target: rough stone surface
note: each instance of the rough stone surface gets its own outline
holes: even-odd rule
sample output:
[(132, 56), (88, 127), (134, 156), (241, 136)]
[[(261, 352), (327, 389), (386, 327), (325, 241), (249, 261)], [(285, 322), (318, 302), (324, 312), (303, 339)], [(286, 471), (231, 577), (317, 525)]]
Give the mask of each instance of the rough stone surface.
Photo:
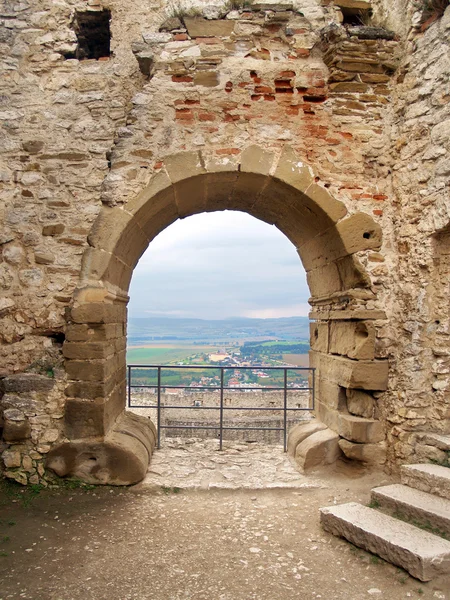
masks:
[(79, 478), (89, 483), (107, 485), (129, 485), (141, 481), (144, 477), (151, 459), (156, 437), (155, 430), (150, 421), (136, 415), (125, 413), (118, 419), (114, 428), (103, 441), (89, 440), (82, 440), (71, 442), (67, 442), (55, 447), (48, 453), (45, 466), (61, 477), (69, 476)]
[(433, 494), (437, 495), (450, 500), (450, 469), (448, 468), (433, 464), (413, 464), (411, 465), (402, 465), (401, 470), (401, 480), (402, 484)]
[(298, 472), (297, 468), (280, 446), (269, 446), (259, 443), (224, 442), (223, 451), (219, 450), (218, 440), (203, 440), (196, 438), (175, 438), (165, 440), (161, 448), (155, 451), (148, 473), (139, 487), (158, 487), (188, 489), (280, 489), (314, 488), (323, 485), (316, 480), (308, 479)]
[(386, 446), (385, 442), (375, 444), (367, 443), (356, 443), (349, 441), (346, 439), (339, 439), (339, 447), (348, 459), (358, 461), (372, 465), (383, 465), (386, 461)]
[(339, 446), (339, 436), (334, 432), (328, 428), (316, 432), (309, 436), (296, 447), (295, 460), (300, 469), (307, 471), (325, 465), (334, 463), (339, 457), (341, 453)]
[(403, 568), (413, 576), (422, 581), (427, 581), (438, 575), (450, 572), (450, 543), (427, 532), (357, 503), (349, 503), (338, 506), (319, 509), (322, 527), (334, 535), (343, 537), (355, 545), (380, 556), (384, 559)]
[(321, 430), (326, 429), (326, 426), (319, 421), (315, 420), (307, 423), (300, 423), (289, 430), (287, 451), (290, 456), (295, 457), (297, 446), (304, 440), (309, 436)]
[(380, 487), (372, 489), (371, 494), (371, 504), (376, 503), (380, 509), (387, 511), (395, 517), (406, 520), (431, 532), (445, 537), (450, 539), (450, 500), (413, 488), (399, 484), (393, 484), (393, 485)]

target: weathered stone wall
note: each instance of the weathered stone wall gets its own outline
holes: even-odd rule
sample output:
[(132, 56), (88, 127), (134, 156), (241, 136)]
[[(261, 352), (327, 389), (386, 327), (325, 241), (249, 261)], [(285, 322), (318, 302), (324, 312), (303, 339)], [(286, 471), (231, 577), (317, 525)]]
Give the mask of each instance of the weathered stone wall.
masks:
[[(161, 3), (88, 1), (6, 0), (0, 14), (1, 91), (0, 226), (0, 376), (36, 370), (42, 375), (59, 367), (64, 339), (65, 370), (59, 372), (49, 401), (4, 417), (32, 435), (16, 441), (21, 453), (18, 479), (31, 459), (42, 463), (44, 454), (64, 440), (108, 438), (124, 408), (127, 286), (137, 259), (154, 236), (176, 218), (203, 211), (237, 207), (279, 226), (300, 251), (312, 293), (312, 364), (317, 367), (318, 416), (350, 443), (382, 443), (387, 432), (389, 462), (414, 459), (415, 432), (422, 430), (450, 431), (448, 391), (448, 336), (449, 212), (448, 185), (449, 104), (448, 79), (449, 9), (442, 19), (421, 28), (414, 0), (397, 3), (373, 0), (374, 21), (392, 28), (398, 37), (351, 26), (338, 27), (351, 0), (332, 2), (318, 0), (232, 11), (207, 6), (201, 14), (167, 22), (170, 11)], [(111, 9), (111, 56), (92, 60), (65, 59), (77, 50), (72, 24), (75, 9), (97, 11)], [(175, 189), (175, 201), (155, 213), (155, 203), (165, 177)], [(330, 233), (315, 229), (308, 211), (327, 205)], [(14, 440), (9, 439), (5, 462), (18, 461)], [(14, 410), (8, 390), (1, 401), (3, 410)], [(296, 185), (302, 194), (295, 199), (282, 185)], [(148, 223), (144, 232), (129, 217), (135, 214)], [(226, 197), (211, 196), (220, 187), (234, 189)], [(43, 445), (46, 430), (58, 432)], [(43, 421), (38, 432), (32, 419)], [(301, 196), (307, 207), (297, 205)]]
[[(223, 423), (225, 427), (235, 427), (262, 428), (266, 429), (241, 431), (237, 430), (224, 430), (224, 440), (251, 440), (271, 444), (283, 444), (283, 431), (274, 431), (274, 428), (283, 429), (283, 414), (284, 396), (283, 392), (270, 391), (260, 392), (236, 392), (224, 392), (224, 418)], [(185, 426), (192, 427), (197, 425), (217, 428), (213, 430), (191, 429), (161, 429), (161, 439), (168, 437), (198, 437), (204, 439), (218, 437), (218, 425), (220, 421), (220, 392), (189, 392), (187, 393), (173, 394), (161, 393), (161, 424), (169, 427)], [(310, 391), (289, 389), (287, 396), (287, 408), (302, 408), (303, 410), (287, 410), (287, 430), (300, 421), (310, 419), (313, 406)], [(132, 390), (131, 399), (131, 407), (138, 405), (140, 408), (131, 408), (132, 412), (150, 419), (157, 425), (156, 395), (144, 390)], [(243, 407), (252, 407), (252, 412), (241, 410)], [(256, 410), (259, 408), (272, 408), (277, 410)], [(169, 406), (177, 408), (164, 409), (164, 406)]]

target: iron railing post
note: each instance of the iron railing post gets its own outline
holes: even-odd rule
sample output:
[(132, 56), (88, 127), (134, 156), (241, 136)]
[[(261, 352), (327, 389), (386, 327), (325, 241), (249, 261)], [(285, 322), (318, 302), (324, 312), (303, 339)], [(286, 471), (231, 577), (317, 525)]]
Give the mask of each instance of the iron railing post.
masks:
[(157, 379), (157, 448), (160, 449), (161, 437), (161, 366), (158, 366)]
[(127, 388), (128, 405), (129, 409), (131, 406), (131, 368), (132, 367), (128, 366), (128, 384)]
[(220, 451), (222, 451), (223, 439), (223, 403), (224, 397), (223, 399), (224, 385), (224, 369), (225, 368), (221, 367), (221, 372), (220, 395), (220, 422), (219, 441), (220, 439), (219, 447)]
[(283, 424), (283, 428), (284, 452), (288, 451), (287, 450), (287, 368), (284, 368), (284, 401)]

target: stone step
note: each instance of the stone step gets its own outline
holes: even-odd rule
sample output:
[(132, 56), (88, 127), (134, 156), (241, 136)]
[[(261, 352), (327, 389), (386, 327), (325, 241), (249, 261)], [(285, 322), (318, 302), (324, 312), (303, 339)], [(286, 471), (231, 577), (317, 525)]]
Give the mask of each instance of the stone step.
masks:
[(399, 484), (380, 487), (372, 489), (371, 496), (372, 505), (377, 504), (380, 509), (389, 511), (393, 516), (410, 522), (430, 532), (444, 537), (450, 541), (450, 500), (445, 499), (414, 488)]
[(450, 500), (450, 468), (444, 467), (434, 464), (411, 464), (411, 465), (401, 465), (401, 483), (410, 487), (418, 489)]
[(414, 577), (423, 581), (427, 581), (437, 576), (450, 573), (450, 542), (418, 528), (380, 512), (357, 503), (348, 503), (342, 505), (329, 507), (320, 509), (320, 520), (323, 528), (334, 535), (345, 538), (351, 543), (384, 559), (406, 570)]

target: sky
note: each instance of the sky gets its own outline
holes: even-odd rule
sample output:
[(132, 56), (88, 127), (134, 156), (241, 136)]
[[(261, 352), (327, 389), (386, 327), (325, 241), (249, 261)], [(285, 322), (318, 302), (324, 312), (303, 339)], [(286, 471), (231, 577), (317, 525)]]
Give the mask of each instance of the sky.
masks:
[(218, 319), (233, 317), (271, 318), (295, 316), (307, 316), (310, 307), (307, 303), (309, 296), (305, 273), (294, 246), (278, 229), (244, 213), (233, 211), (223, 211), (211, 213), (202, 213), (177, 221), (163, 231), (153, 240), (135, 268), (130, 289), (129, 317), (172, 317)]

